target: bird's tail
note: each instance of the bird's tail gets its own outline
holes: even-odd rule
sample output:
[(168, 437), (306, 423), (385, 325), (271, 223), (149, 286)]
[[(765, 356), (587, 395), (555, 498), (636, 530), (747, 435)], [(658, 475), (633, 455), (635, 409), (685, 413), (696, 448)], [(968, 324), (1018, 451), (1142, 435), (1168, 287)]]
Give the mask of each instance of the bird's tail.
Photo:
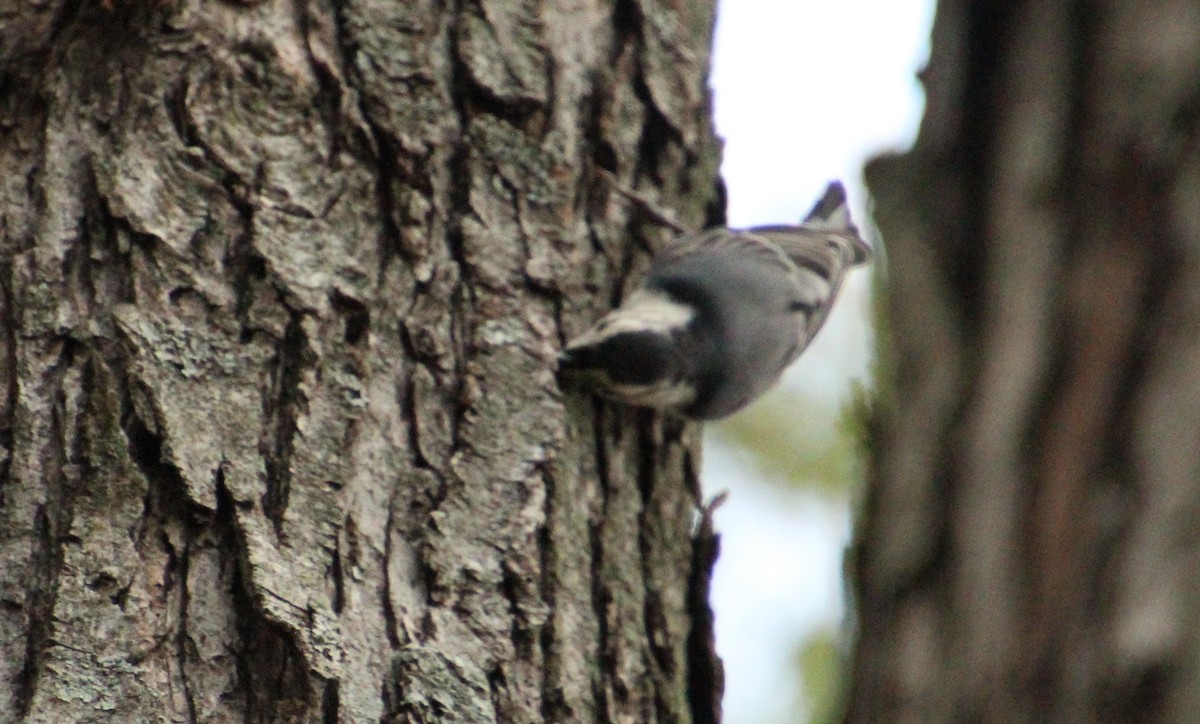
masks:
[(834, 232), (847, 239), (853, 252), (853, 264), (858, 265), (867, 262), (872, 256), (872, 249), (862, 237), (851, 219), (844, 187), (840, 181), (832, 181), (827, 187), (825, 192), (802, 222), (802, 227), (816, 231)]

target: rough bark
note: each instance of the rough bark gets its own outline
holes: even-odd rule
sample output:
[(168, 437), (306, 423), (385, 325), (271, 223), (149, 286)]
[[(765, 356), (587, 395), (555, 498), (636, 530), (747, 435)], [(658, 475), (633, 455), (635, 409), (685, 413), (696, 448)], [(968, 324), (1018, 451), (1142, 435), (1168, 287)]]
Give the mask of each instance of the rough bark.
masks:
[(913, 151), (873, 162), (867, 172), (888, 254), (881, 394), (872, 432), (875, 455), (864, 517), (852, 557), (858, 635), (848, 721), (960, 721), (1192, 721), (1200, 706), (1200, 552), (1193, 527), (1200, 514), (1200, 74), (1200, 6), (1190, 0), (1080, 2), (941, 1), (925, 81), (929, 105)]
[(708, 721), (718, 716), (720, 670), (712, 651), (706, 588), (715, 543), (709, 525), (695, 531), (697, 438), (690, 427), (561, 393), (552, 375), (560, 342), (607, 309), (667, 235), (599, 177), (601, 168), (697, 227), (721, 214), (706, 79), (714, 9), (709, 3), (321, 0), (286, 2), (59, 0), (0, 8), (0, 721)]

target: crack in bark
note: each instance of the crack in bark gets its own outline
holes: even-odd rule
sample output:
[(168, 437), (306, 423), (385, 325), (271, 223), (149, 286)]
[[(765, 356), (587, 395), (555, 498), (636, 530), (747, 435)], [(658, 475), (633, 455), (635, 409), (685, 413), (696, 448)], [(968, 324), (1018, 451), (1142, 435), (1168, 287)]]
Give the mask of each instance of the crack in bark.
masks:
[(540, 571), (538, 595), (547, 607), (547, 616), (539, 632), (537, 643), (540, 648), (542, 661), (539, 709), (543, 722), (566, 721), (572, 714), (563, 696), (561, 686), (554, 687), (551, 678), (557, 675), (560, 666), (554, 645), (555, 628), (557, 624), (555, 575), (557, 551), (550, 531), (555, 519), (554, 497), (556, 482), (550, 469), (540, 465), (541, 480), (545, 489), (544, 522), (537, 532), (536, 543), (539, 554), (538, 560)]
[(51, 23), (50, 31), (44, 45), (47, 49), (55, 47), (59, 43), (62, 36), (80, 16), (84, 8), (90, 4), (85, 0), (64, 0), (58, 5), (58, 10)]
[(506, 685), (506, 678), (503, 672), (501, 664), (498, 661), (491, 669), (486, 672), (486, 680), (488, 685), (490, 702), (493, 710), (495, 712), (497, 721), (504, 721), (504, 716), (505, 708), (503, 704), (503, 691)]
[[(188, 497), (185, 484), (180, 471), (162, 456), (162, 437), (150, 430), (134, 408), (130, 395), (130, 381), (125, 372), (127, 359), (110, 359), (108, 365), (118, 383), (117, 395), (120, 408), (120, 426), (125, 438), (129, 458), (144, 478), (147, 486), (140, 523), (134, 539), (139, 548), (153, 529), (157, 531), (160, 545), (168, 556), (162, 593), (165, 597), (173, 586), (179, 586), (179, 620), (171, 638), (186, 710), (188, 723), (197, 721), (197, 709), (190, 678), (188, 664), (190, 655), (189, 614), (191, 596), (188, 581), (190, 565), (191, 545), (198, 527), (211, 521), (213, 512), (201, 507)], [(183, 538), (182, 549), (177, 551), (165, 529), (169, 521), (178, 521)], [(219, 469), (214, 475), (222, 475)]]
[(598, 720), (609, 713), (613, 703), (608, 696), (608, 688), (605, 684), (615, 666), (615, 656), (611, 645), (607, 613), (610, 596), (603, 574), (605, 555), (603, 532), (608, 514), (608, 492), (613, 486), (609, 461), (609, 439), (603, 433), (606, 420), (606, 405), (599, 398), (593, 397), (591, 419), (594, 425), (597, 477), (602, 494), (600, 514), (595, 522), (589, 521), (589, 541), (591, 553), (591, 601), (597, 625), (597, 649), (602, 675), (592, 678), (592, 686)]
[(234, 171), (221, 165), (219, 155), (201, 143), (206, 158), (224, 171), (224, 178), (220, 181), (226, 193), (226, 198), (236, 211), (240, 228), (232, 237), (223, 260), (223, 265), (227, 271), (235, 297), (233, 313), (241, 326), (239, 338), (242, 343), (248, 342), (255, 331), (264, 331), (255, 328), (249, 313), (254, 305), (255, 288), (268, 278), (267, 260), (254, 248), (254, 233), (255, 205), (248, 200), (249, 191)]
[[(318, 112), (325, 126), (326, 135), (330, 140), (330, 158), (336, 157), (343, 144), (343, 138), (339, 132), (346, 128), (342, 112), (342, 86), (349, 84), (340, 68), (331, 68), (318, 54), (314, 53), (311, 38), (320, 29), (313, 26), (313, 15), (309, 11), (313, 4), (305, 0), (294, 0), (293, 7), (297, 22), (299, 35), (303, 38), (303, 45), (309, 64), (314, 70), (318, 88), (315, 98)], [(340, 40), (340, 29), (337, 17), (341, 3), (329, 3), (334, 19), (334, 41)]]
[(14, 686), (13, 700), (15, 709), (23, 720), (30, 713), (41, 673), (41, 662), (50, 643), (50, 621), (49, 611), (53, 604), (57, 582), (57, 572), (59, 561), (55, 560), (55, 551), (51, 541), (50, 524), (45, 506), (39, 506), (35, 515), (33, 531), (37, 547), (35, 554), (31, 558), (31, 571), (45, 571), (51, 580), (39, 583), (35, 580), (30, 580), (23, 608), (27, 613), (26, 642), (23, 665)]
[(6, 489), (10, 482), (13, 447), (13, 418), (17, 402), (18, 391), (16, 362), (18, 353), (16, 344), (17, 330), (17, 322), (14, 311), (12, 289), (12, 266), (6, 258), (0, 265), (0, 318), (3, 322), (0, 327), (0, 381), (3, 385), (3, 400), (0, 404), (0, 511), (6, 506)]
[[(334, 2), (332, 6), (334, 40), (342, 66), (350, 70), (340, 82), (352, 90), (357, 100), (357, 111), (363, 122), (359, 128), (366, 131), (366, 152), (372, 156), (374, 172), (377, 209), (381, 227), (383, 245), (379, 257), (379, 271), (380, 279), (395, 256), (402, 254), (404, 249), (395, 204), (395, 191), (398, 178), (397, 165), (394, 160), (398, 155), (398, 146), (390, 135), (370, 113), (362, 76), (350, 60), (357, 51), (349, 38), (342, 4)], [(324, 78), (325, 73), (319, 73), (320, 77)]]
[(321, 719), (323, 724), (339, 724), (340, 718), (339, 714), (340, 708), (340, 688), (337, 680), (331, 679), (326, 681), (322, 694), (321, 709)]
[[(404, 246), (398, 221), (395, 197), (397, 185), (400, 181), (397, 171), (395, 160), (399, 155), (398, 147), (391, 138), (374, 120), (360, 100), (360, 110), (371, 136), (375, 150), (375, 176), (378, 180), (376, 187), (377, 208), (381, 224), (382, 244), (379, 273), (381, 277), (388, 266), (397, 255), (404, 256)], [(364, 95), (359, 91), (359, 99)]]
[[(716, 651), (715, 632), (715, 616), (710, 604), (710, 594), (713, 570), (720, 553), (720, 535), (715, 532), (713, 514), (725, 497), (721, 494), (711, 502), (701, 507), (701, 518), (692, 542), (692, 562), (687, 589), (686, 607), (691, 625), (685, 643), (687, 699), (693, 724), (719, 724), (722, 718), (722, 698), (724, 690), (724, 667)], [(687, 467), (694, 470), (694, 463), (688, 454)]]
[[(420, 436), (421, 432), (418, 425), (416, 384), (411, 369), (402, 368), (402, 386), (404, 393), (401, 405), (407, 425), (408, 440), (412, 464), (419, 469), (427, 470), (436, 475), (438, 471), (434, 467), (425, 457), (421, 449)], [(415, 356), (416, 352), (408, 331), (402, 321), (399, 327), (399, 338), (405, 351), (405, 355), (415, 365), (420, 363)]]
[(636, 412), (637, 481), (640, 503), (637, 518), (638, 572), (645, 588), (642, 602), (641, 625), (646, 635), (646, 643), (651, 655), (648, 680), (648, 693), (654, 706), (658, 720), (669, 721), (671, 712), (662, 692), (661, 679), (653, 670), (653, 664), (669, 672), (673, 665), (670, 659), (671, 651), (667, 641), (660, 601), (655, 591), (646, 584), (654, 578), (650, 563), (653, 551), (647, 536), (648, 531), (652, 524), (649, 519), (657, 466), (655, 456), (657, 449), (652, 433), (658, 417), (656, 412), (639, 408)]
[[(962, 88), (962, 137), (955, 176), (962, 196), (961, 209), (979, 210), (986, 208), (989, 181), (992, 177), (989, 164), (997, 151), (994, 141), (999, 120), (995, 108), (1003, 83), (1003, 74), (996, 59), (1005, 55), (1014, 30), (1013, 26), (1020, 4), (993, 0), (970, 7), (965, 29), (965, 45), (969, 50), (964, 77), (972, 80)], [(980, 213), (972, 213), (966, 218), (963, 233), (939, 237), (944, 241), (963, 240), (953, 248), (941, 249), (946, 264), (944, 280), (955, 292), (964, 321), (957, 329), (964, 334), (964, 349), (976, 348), (979, 340), (972, 338), (972, 332), (984, 329), (987, 300), (984, 281), (988, 261), (984, 255), (986, 245), (977, 242), (988, 237), (988, 220)], [(976, 373), (968, 369), (964, 380), (969, 387)]]
[(222, 556), (233, 564), (232, 581), (232, 597), (236, 628), (241, 645), (234, 653), (239, 688), (245, 694), (244, 713), (247, 721), (270, 721), (302, 716), (311, 696), (310, 670), (292, 631), (286, 626), (267, 617), (255, 597), (255, 585), (247, 572), (250, 566), (244, 534), (236, 519), (235, 502), (225, 482), (223, 471), (219, 471), (215, 481), (217, 508), (214, 520), (216, 539), (222, 542)]
[[(392, 650), (398, 649), (401, 643), (398, 618), (392, 600), (392, 588), (391, 563), (394, 554), (392, 540), (392, 532), (396, 530), (395, 509), (397, 493), (397, 487), (393, 485), (393, 489), (389, 497), (387, 517), (384, 532), (383, 570), (382, 581), (381, 602), (388, 641)], [(382, 689), (386, 694), (388, 690), (386, 682), (381, 682)], [(383, 710), (388, 710), (386, 701)]]
[(298, 428), (298, 419), (306, 412), (307, 400), (301, 387), (305, 373), (316, 364), (316, 356), (310, 345), (299, 313), (289, 310), (289, 320), (283, 336), (278, 345), (272, 372), (271, 397), (267, 400), (262, 444), (264, 459), (266, 491), (263, 496), (262, 504), (265, 515), (272, 521), (277, 536), (282, 540), (284, 536), (283, 522), (288, 506), (292, 479), (291, 460)]
[(331, 304), (334, 311), (343, 317), (343, 342), (352, 347), (363, 348), (367, 346), (371, 325), (370, 311), (364, 303), (345, 294), (335, 289), (331, 295)]
[(643, 75), (640, 71), (633, 79), (635, 95), (641, 101), (646, 112), (643, 122), (637, 153), (637, 166), (634, 174), (635, 178), (644, 175), (652, 180), (654, 186), (661, 187), (665, 184), (660, 169), (660, 161), (667, 148), (674, 146), (682, 146), (679, 132), (658, 107), (654, 101)]
[(175, 637), (175, 657), (180, 673), (179, 677), (187, 712), (187, 722), (197, 722), (196, 705), (188, 674), (188, 648), (190, 641), (188, 630), (190, 595), (188, 584), (190, 548), (190, 535), (184, 539), (183, 550), (177, 553), (170, 545), (169, 541), (164, 541), (169, 555), (168, 570), (174, 569), (177, 573), (180, 599), (179, 620)]
[(120, 387), (118, 392), (121, 408), (120, 426), (125, 436), (127, 449), (130, 458), (147, 482), (147, 491), (141, 525), (137, 537), (137, 542), (141, 542), (149, 531), (152, 521), (158, 521), (160, 527), (163, 520), (173, 516), (182, 522), (187, 531), (195, 520), (205, 518), (212, 513), (188, 497), (184, 480), (179, 469), (162, 455), (163, 440), (159, 434), (151, 431), (145, 422), (139, 417), (130, 400), (129, 380), (124, 377), (122, 367), (110, 365), (110, 369), (117, 371)]
[[(340, 540), (340, 536), (335, 539), (333, 548), (330, 552), (331, 561), (329, 570), (333, 585), (330, 604), (333, 614), (340, 614), (344, 608), (345, 590), (345, 584)], [(352, 525), (352, 520), (348, 526)]]
[(68, 471), (75, 471), (71, 451), (79, 440), (67, 441), (66, 403), (63, 382), (69, 371), (76, 365), (79, 346), (74, 340), (63, 340), (59, 356), (47, 375), (47, 384), (53, 395), (50, 407), (50, 427), (42, 470), (45, 500), (36, 510), (33, 529), (34, 551), (30, 557), (29, 568), (33, 576), (28, 580), (24, 608), (28, 615), (26, 646), (22, 668), (14, 687), (15, 708), (23, 718), (29, 714), (37, 691), (44, 657), (52, 644), (53, 612), (58, 596), (59, 580), (63, 563), (63, 543), (68, 539), (73, 512), (73, 491)]

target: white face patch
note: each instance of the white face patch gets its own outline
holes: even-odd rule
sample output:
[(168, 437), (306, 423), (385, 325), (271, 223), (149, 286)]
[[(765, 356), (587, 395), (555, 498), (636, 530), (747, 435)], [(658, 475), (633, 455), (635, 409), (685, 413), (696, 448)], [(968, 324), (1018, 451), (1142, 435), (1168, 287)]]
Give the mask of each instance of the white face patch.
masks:
[(567, 345), (568, 350), (594, 344), (607, 337), (624, 332), (659, 331), (682, 328), (690, 322), (696, 313), (691, 307), (674, 301), (665, 295), (644, 289), (638, 289), (619, 307), (598, 321), (594, 326)]
[[(671, 339), (673, 331), (685, 328), (697, 314), (689, 305), (673, 301), (663, 293), (640, 287), (630, 295), (620, 307), (610, 312), (584, 333), (567, 344), (564, 353), (579, 352), (586, 357), (588, 353), (583, 351), (590, 347), (602, 348), (606, 341), (623, 334), (651, 333), (651, 337), (658, 335)], [(642, 384), (630, 382), (619, 382), (613, 377), (625, 379), (631, 377), (621, 373), (631, 371), (605, 369), (602, 364), (589, 369), (583, 366), (576, 368), (576, 373), (586, 378), (600, 395), (629, 405), (667, 409), (677, 409), (685, 407), (693, 402), (697, 391), (677, 379), (659, 379)], [(657, 363), (634, 354), (628, 364), (640, 365)], [(610, 360), (605, 364), (619, 364), (620, 360)], [(632, 340), (625, 340), (625, 344), (637, 344)], [(646, 339), (645, 344), (652, 344), (651, 339)]]
[(682, 408), (692, 403), (695, 397), (695, 391), (687, 385), (665, 384), (649, 387), (612, 384), (601, 393), (628, 404), (664, 409), (669, 408)]
[(648, 323), (647, 327), (662, 329), (684, 327), (696, 314), (691, 306), (674, 301), (664, 294), (644, 289), (638, 289), (621, 306), (620, 310), (627, 310), (631, 314), (639, 316)]

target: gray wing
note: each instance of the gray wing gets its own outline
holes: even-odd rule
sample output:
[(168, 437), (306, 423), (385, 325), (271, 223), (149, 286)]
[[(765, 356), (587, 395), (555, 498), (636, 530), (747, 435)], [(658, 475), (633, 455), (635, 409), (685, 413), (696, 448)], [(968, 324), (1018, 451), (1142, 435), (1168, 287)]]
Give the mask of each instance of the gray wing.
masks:
[(808, 344), (819, 330), (827, 317), (854, 259), (852, 248), (837, 235), (826, 232), (815, 232), (802, 227), (770, 227), (753, 229), (750, 233), (763, 237), (778, 246), (796, 268), (796, 298), (805, 310), (803, 329), (804, 342), (797, 354)]
[(807, 340), (808, 317), (811, 313), (810, 274), (796, 267), (777, 246), (764, 236), (723, 229), (683, 237), (670, 245), (656, 258), (645, 284), (697, 309), (704, 322), (695, 339), (697, 359), (705, 360), (700, 373), (718, 368), (724, 374), (718, 382), (705, 388), (712, 394), (698, 401), (694, 414), (704, 418), (721, 417), (745, 405), (775, 383), (784, 369), (797, 357)]
[(795, 226), (764, 226), (743, 231), (716, 229), (680, 236), (657, 254), (644, 285), (664, 292), (716, 318), (714, 328), (722, 330), (717, 341), (729, 378), (717, 387), (716, 395), (695, 412), (702, 417), (721, 417), (739, 408), (769, 388), (809, 344), (823, 324), (849, 269), (868, 260), (872, 252), (851, 222), (841, 184), (833, 182), (802, 224)]
[(715, 228), (681, 236), (674, 239), (655, 256), (652, 267), (661, 268), (696, 253), (717, 254), (727, 254), (732, 256), (753, 258), (765, 265), (777, 267), (779, 271), (790, 272), (795, 266), (778, 246), (763, 236), (725, 228)]
[(749, 234), (764, 238), (781, 251), (798, 269), (801, 277), (802, 297), (811, 307), (805, 323), (803, 350), (824, 323), (849, 270), (868, 261), (872, 255), (872, 249), (862, 238), (850, 217), (843, 186), (838, 182), (833, 182), (799, 226), (763, 226), (750, 229)]

